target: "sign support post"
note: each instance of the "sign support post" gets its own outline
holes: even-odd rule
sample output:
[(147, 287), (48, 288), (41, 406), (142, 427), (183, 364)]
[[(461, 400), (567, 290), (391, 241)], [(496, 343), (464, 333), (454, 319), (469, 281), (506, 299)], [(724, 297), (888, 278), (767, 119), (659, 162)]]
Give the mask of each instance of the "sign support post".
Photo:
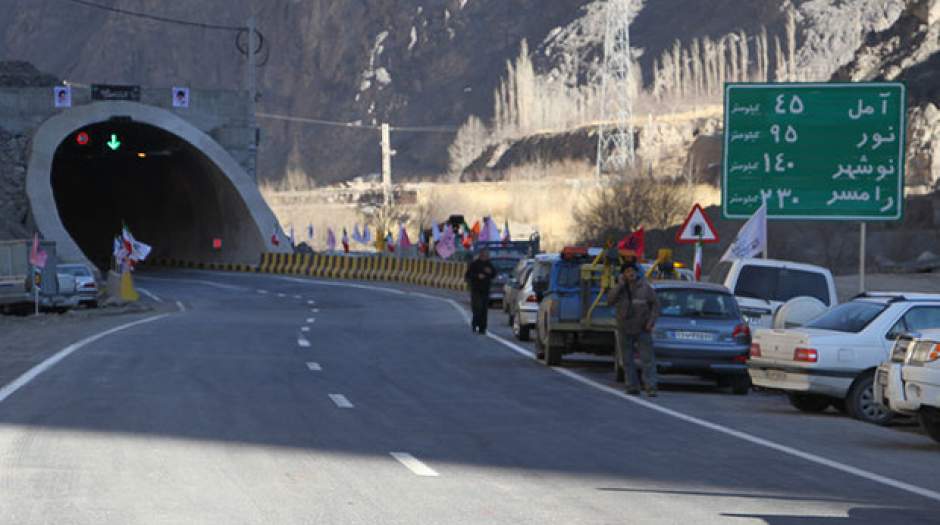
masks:
[(860, 246), (859, 269), (859, 293), (863, 293), (866, 292), (866, 251), (867, 223), (863, 221), (860, 224)]

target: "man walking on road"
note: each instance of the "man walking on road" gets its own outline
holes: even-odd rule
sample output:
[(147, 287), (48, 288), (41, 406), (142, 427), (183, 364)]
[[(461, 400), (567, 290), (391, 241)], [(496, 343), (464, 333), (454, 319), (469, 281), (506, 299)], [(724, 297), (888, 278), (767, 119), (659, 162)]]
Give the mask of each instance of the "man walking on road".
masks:
[(618, 338), (623, 365), (626, 369), (626, 393), (637, 396), (640, 392), (635, 359), (636, 353), (639, 353), (643, 367), (643, 382), (648, 396), (655, 397), (657, 392), (656, 364), (651, 334), (659, 313), (659, 301), (653, 288), (644, 280), (639, 277), (639, 269), (633, 262), (622, 265), (620, 282), (608, 293), (608, 303), (616, 308)]
[(465, 277), (471, 291), (472, 321), (473, 331), (482, 334), (486, 334), (489, 297), (491, 282), (496, 274), (495, 268), (490, 261), (490, 257), (488, 249), (482, 249), (476, 258), (469, 264)]

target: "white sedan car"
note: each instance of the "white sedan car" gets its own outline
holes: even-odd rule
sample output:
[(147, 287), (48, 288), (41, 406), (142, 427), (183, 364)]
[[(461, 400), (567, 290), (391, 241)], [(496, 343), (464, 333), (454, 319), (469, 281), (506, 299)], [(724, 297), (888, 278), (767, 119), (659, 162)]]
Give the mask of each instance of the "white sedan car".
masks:
[(836, 307), (804, 327), (792, 329), (762, 329), (755, 332), (748, 366), (753, 385), (786, 391), (792, 405), (801, 411), (820, 412), (832, 405), (858, 419), (882, 425), (891, 420), (892, 413), (875, 400), (873, 386), (877, 367), (888, 358), (895, 341), (903, 333), (940, 327), (940, 294), (869, 293)]
[(889, 360), (880, 366), (876, 376), (875, 399), (896, 413), (918, 417), (925, 430), (931, 437), (940, 442), (940, 330), (926, 330), (916, 334), (905, 334), (899, 339), (892, 352)]

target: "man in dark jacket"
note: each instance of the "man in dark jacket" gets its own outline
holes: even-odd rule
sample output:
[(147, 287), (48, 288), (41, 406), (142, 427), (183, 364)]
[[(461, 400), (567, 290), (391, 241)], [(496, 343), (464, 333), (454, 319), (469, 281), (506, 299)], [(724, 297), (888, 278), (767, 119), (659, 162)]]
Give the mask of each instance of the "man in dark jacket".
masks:
[(496, 271), (490, 260), (489, 250), (483, 249), (478, 255), (468, 266), (465, 277), (471, 291), (472, 321), (472, 330), (485, 335), (487, 327), (488, 305), (492, 279), (496, 276)]
[(626, 370), (626, 390), (628, 394), (639, 395), (639, 381), (634, 356), (639, 353), (643, 367), (643, 380), (647, 396), (656, 397), (657, 387), (656, 366), (651, 334), (659, 314), (659, 301), (653, 288), (644, 280), (640, 278), (640, 272), (635, 263), (626, 263), (621, 268), (621, 277), (619, 283), (608, 293), (608, 303), (616, 308), (617, 334), (624, 366)]

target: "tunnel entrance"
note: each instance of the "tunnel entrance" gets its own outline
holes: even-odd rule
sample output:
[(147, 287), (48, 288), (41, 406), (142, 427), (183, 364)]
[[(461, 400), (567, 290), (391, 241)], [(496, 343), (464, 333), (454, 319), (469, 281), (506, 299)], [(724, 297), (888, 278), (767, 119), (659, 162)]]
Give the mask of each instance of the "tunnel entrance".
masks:
[(126, 118), (114, 118), (74, 130), (55, 148), (50, 176), (54, 199), (62, 224), (87, 258), (104, 271), (110, 264), (113, 239), (125, 224), (137, 239), (152, 246), (151, 258), (164, 258), (203, 262), (229, 262), (248, 251), (256, 253), (264, 244), (243, 198), (216, 164), (189, 142), (163, 129)]

